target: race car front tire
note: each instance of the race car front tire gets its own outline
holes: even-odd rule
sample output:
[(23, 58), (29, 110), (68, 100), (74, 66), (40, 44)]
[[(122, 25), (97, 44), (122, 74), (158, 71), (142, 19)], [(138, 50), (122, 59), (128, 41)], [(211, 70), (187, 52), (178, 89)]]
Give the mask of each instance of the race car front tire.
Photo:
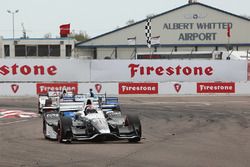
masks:
[(72, 134), (71, 128), (72, 124), (72, 122), (71, 118), (65, 117), (61, 117), (61, 118), (58, 123), (58, 125), (57, 138), (58, 142), (62, 143), (67, 142), (71, 142)]
[(132, 142), (135, 143), (140, 141), (141, 140), (142, 130), (141, 123), (139, 117), (136, 115), (127, 115), (128, 122), (129, 126), (131, 126), (133, 129), (136, 137), (128, 140), (130, 141), (128, 142)]
[(45, 139), (49, 139), (46, 135), (47, 127), (46, 126), (46, 122), (43, 118), (43, 134)]

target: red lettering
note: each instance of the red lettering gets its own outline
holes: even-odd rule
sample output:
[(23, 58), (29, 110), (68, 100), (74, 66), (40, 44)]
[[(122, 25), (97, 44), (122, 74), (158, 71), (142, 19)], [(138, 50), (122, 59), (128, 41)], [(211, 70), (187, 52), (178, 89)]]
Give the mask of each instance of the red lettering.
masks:
[(167, 75), (171, 76), (172, 75), (174, 74), (174, 69), (171, 67), (169, 67), (165, 70), (167, 71)]
[(213, 69), (210, 65), (210, 67), (205, 68), (205, 74), (209, 76), (211, 76), (213, 73)]
[(156, 70), (156, 74), (159, 75), (163, 75), (164, 71), (164, 68), (162, 67), (157, 67)]
[(135, 75), (135, 73), (139, 70), (135, 69), (139, 67), (139, 64), (130, 64), (128, 67), (130, 68), (131, 76), (132, 79)]
[(176, 68), (176, 75), (180, 75), (181, 66), (179, 64)]
[(15, 64), (11, 67), (12, 69), (12, 74), (15, 75), (17, 74), (17, 68), (20, 67), (16, 64)]
[(154, 67), (150, 66), (148, 67), (147, 68), (147, 75), (150, 75), (152, 70), (153, 71), (154, 71)]
[(35, 67), (34, 65), (34, 74), (36, 75), (40, 75), (38, 74), (43, 75), (44, 75), (44, 66), (40, 66), (36, 65)]
[(180, 65), (179, 65), (175, 67), (169, 66), (164, 69), (164, 67), (160, 66), (156, 67), (152, 66), (145, 66), (138, 64), (130, 64), (128, 67), (130, 68), (131, 78), (133, 78), (138, 71), (139, 68), (140, 74), (141, 76), (145, 74), (145, 71), (147, 75), (155, 75), (162, 76), (165, 72), (167, 76), (177, 75), (175, 76), (181, 75), (185, 75), (187, 76), (192, 75), (196, 76), (197, 75), (206, 75), (208, 76), (213, 75), (213, 68), (210, 66), (205, 68), (199, 67), (191, 67), (187, 66), (183, 67)]
[(194, 75), (202, 75), (203, 74), (202, 71), (202, 67), (194, 67)]
[(49, 75), (56, 75), (57, 71), (57, 70), (56, 66), (52, 66), (48, 67), (47, 71)]
[(55, 66), (50, 66), (46, 68), (42, 65), (38, 65), (32, 66), (26, 65), (20, 66), (16, 64), (15, 64), (11, 66), (5, 66), (7, 65), (0, 66), (0, 75), (5, 75), (9, 74), (16, 75), (28, 75), (33, 73), (35, 75), (44, 75), (45, 73), (45, 68), (47, 71), (48, 75), (56, 75), (57, 73), (57, 67)]
[(140, 68), (140, 75), (144, 75), (144, 67), (142, 65)]
[(20, 68), (20, 72), (25, 75), (27, 75), (31, 73), (31, 68), (29, 66), (25, 65)]
[(0, 74), (5, 75), (7, 75), (9, 72), (9, 67), (4, 65), (5, 66), (1, 66), (0, 69)]
[(190, 67), (186, 67), (184, 68), (183, 69), (183, 74), (187, 75), (187, 76), (191, 74), (192, 73), (192, 69)]

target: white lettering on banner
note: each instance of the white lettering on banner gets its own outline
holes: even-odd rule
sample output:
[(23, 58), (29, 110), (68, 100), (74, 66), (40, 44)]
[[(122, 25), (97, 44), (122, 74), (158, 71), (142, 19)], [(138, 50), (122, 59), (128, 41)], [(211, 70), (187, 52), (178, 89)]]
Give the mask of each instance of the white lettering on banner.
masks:
[(197, 83), (197, 93), (235, 93), (235, 83), (224, 83), (218, 82), (220, 83)]
[(37, 94), (43, 94), (48, 92), (49, 91), (60, 91), (62, 92), (64, 90), (71, 92), (78, 93), (78, 83), (37, 83)]
[(137, 91), (155, 91), (156, 89), (156, 87), (146, 86), (122, 86), (122, 90), (123, 92), (126, 91), (132, 91), (130, 90)]
[(119, 94), (158, 94), (158, 83), (119, 83)]
[(200, 85), (200, 90), (202, 91), (206, 90), (207, 92), (207, 90), (211, 91), (216, 90), (220, 91), (229, 90), (233, 90), (233, 87), (231, 86), (210, 86)]
[(48, 86), (40, 86), (39, 88), (40, 90), (39, 91), (43, 92), (47, 92), (48, 90), (53, 91), (59, 91), (66, 90), (72, 92), (70, 91), (74, 91), (77, 89), (75, 87), (67, 86), (50, 86), (52, 87)]
[(55, 66), (44, 67), (43, 65), (37, 65), (33, 66), (25, 65), (20, 66), (16, 64), (15, 64), (11, 66), (5, 66), (7, 65), (0, 66), (0, 74), (4, 76), (9, 74), (14, 75), (22, 74), (23, 75), (27, 75), (31, 74), (38, 75), (45, 75), (46, 71), (47, 73), (47, 74), (52, 76), (57, 74), (57, 67)]
[(183, 67), (179, 65), (175, 67), (170, 66), (165, 68), (161, 66), (156, 67), (150, 66), (143, 67), (145, 66), (138, 64), (129, 64), (128, 66), (130, 69), (131, 77), (132, 79), (139, 70), (139, 75), (143, 76), (144, 75), (150, 75), (153, 73), (159, 76), (161, 76), (165, 74), (169, 76), (174, 75), (187, 75), (185, 76), (194, 75), (205, 75), (209, 76), (213, 75), (213, 69), (211, 66), (203, 68), (204, 67), (189, 67), (187, 66)]

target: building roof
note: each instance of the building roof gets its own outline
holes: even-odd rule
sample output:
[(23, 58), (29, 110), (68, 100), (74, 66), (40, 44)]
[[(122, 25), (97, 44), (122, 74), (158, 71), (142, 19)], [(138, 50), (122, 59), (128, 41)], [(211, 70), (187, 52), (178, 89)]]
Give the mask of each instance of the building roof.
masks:
[[(225, 13), (225, 14), (233, 16), (238, 18), (241, 19), (248, 21), (250, 21), (250, 19), (249, 19), (245, 17), (234, 14), (220, 9), (203, 4), (203, 3), (196, 2), (194, 3), (189, 3), (182, 6), (176, 8), (151, 17), (151, 19), (153, 19), (161, 16), (175, 11), (189, 6), (198, 5), (215, 10), (219, 12)], [(85, 41), (80, 42), (76, 44), (76, 47), (81, 45), (95, 39), (108, 35), (115, 32), (120, 31), (129, 27), (131, 27), (135, 25), (139, 24), (146, 21), (149, 18), (145, 18), (147, 19), (144, 19), (135, 23), (122, 27), (106, 33), (100, 35), (92, 38)]]

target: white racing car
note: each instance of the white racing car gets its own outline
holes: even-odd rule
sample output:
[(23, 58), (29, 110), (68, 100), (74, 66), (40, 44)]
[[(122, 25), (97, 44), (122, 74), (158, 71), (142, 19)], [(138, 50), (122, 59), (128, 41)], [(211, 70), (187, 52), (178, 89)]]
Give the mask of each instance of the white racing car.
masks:
[(142, 133), (141, 124), (139, 118), (135, 115), (122, 115), (120, 111), (106, 110), (108, 109), (102, 110), (100, 106), (87, 104), (92, 99), (88, 99), (84, 96), (78, 95), (74, 95), (71, 102), (68, 97), (66, 101), (60, 101), (57, 107), (43, 107), (43, 131), (45, 138), (56, 139), (60, 142), (70, 142), (75, 140), (86, 141), (93, 140), (97, 141), (114, 140), (127, 140), (130, 142), (140, 142)]

